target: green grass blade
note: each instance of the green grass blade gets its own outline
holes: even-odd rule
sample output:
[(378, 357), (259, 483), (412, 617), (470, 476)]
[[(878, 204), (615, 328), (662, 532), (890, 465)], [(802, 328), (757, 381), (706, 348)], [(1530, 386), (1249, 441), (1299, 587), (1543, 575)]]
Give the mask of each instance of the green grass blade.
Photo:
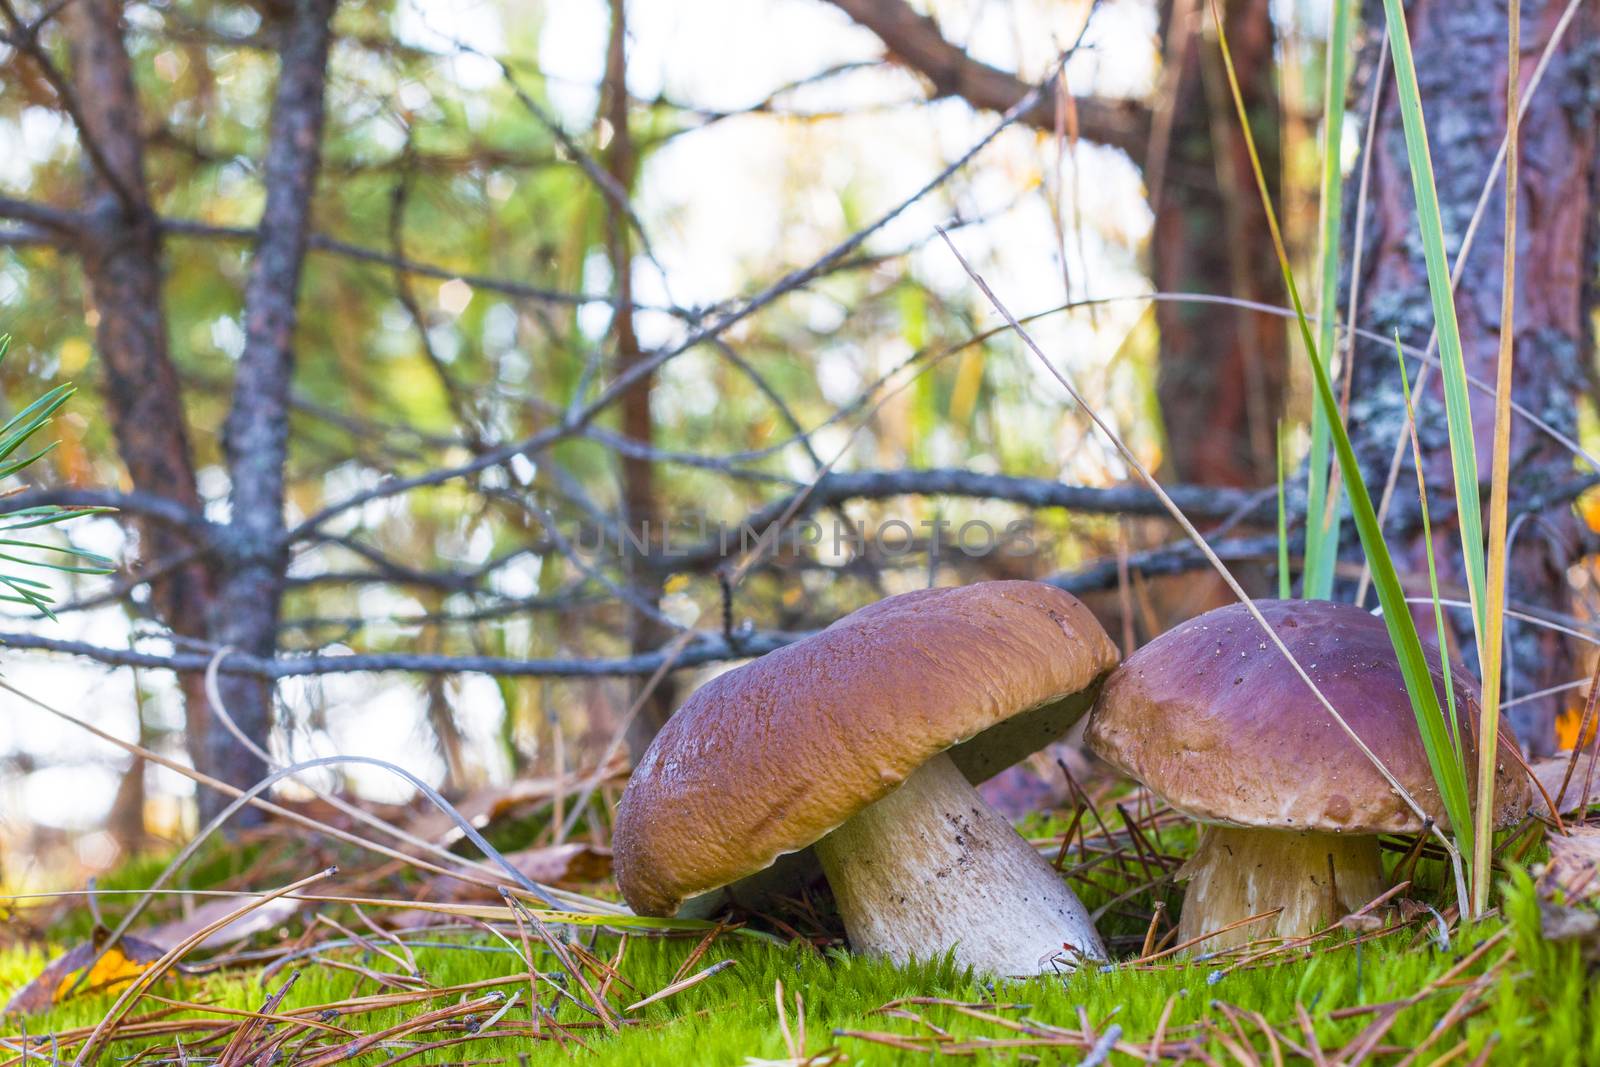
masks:
[(1407, 431), (1411, 441), (1418, 486), (1425, 548), (1427, 559), (1430, 593), (1433, 603), (1438, 645), (1443, 665), (1447, 718), (1450, 729), (1452, 745), (1465, 768), (1465, 756), (1460, 737), (1459, 716), (1453, 688), (1453, 673), (1449, 668), (1446, 620), (1440, 595), (1432, 536), (1431, 517), (1419, 439), (1416, 432), (1415, 413), (1407, 370), (1398, 331), (1395, 332), (1395, 346), (1406, 409)]
[(1361, 478), (1353, 447), (1343, 424), (1327, 370), (1316, 356), (1316, 344), (1304, 309), (1250, 129), (1222, 21), (1212, 0), (1212, 8), (1227, 76), (1276, 253), (1312, 369), (1317, 399), (1327, 418), (1337, 460), (1348, 476), (1341, 479), (1351, 504), (1352, 515), (1378, 592), (1384, 620), (1398, 661), (1429, 764), (1461, 852), (1471, 854), (1473, 829), (1468, 802), (1466, 770), (1455, 756), (1422, 645), (1397, 572), (1387, 548), (1372, 500)]
[(1279, 599), (1289, 599), (1292, 594), (1286, 501), (1285, 497), (1286, 455), (1286, 436), (1284, 423), (1280, 419), (1277, 429), (1277, 551), (1279, 578), (1278, 589)]
[(1372, 500), (1361, 477), (1350, 438), (1338, 416), (1338, 404), (1323, 366), (1313, 360), (1318, 398), (1328, 415), (1337, 457), (1347, 476), (1341, 479), (1351, 504), (1352, 515), (1372, 573), (1386, 625), (1395, 650), (1433, 775), (1462, 852), (1470, 855), (1473, 838), (1465, 767), (1451, 742), (1432, 677), (1398, 574), (1385, 544)]
[(1445, 250), (1441, 216), (1413, 56), (1401, 0), (1384, 0), (1399, 102), (1437, 332), (1457, 503), (1457, 512), (1475, 632), (1480, 644), (1484, 630), (1486, 569), (1479, 480), (1463, 352), (1450, 281), (1450, 270)]
[[(1348, 76), (1353, 0), (1332, 0), (1326, 57), (1323, 164), (1319, 242), (1320, 279), (1318, 347), (1312, 355), (1328, 369), (1336, 344), (1340, 240), (1342, 225), (1342, 173), (1340, 163)], [(1342, 521), (1338, 507), (1327, 498), (1330, 481), (1329, 428), (1326, 416), (1319, 405), (1312, 406), (1311, 445), (1308, 466), (1304, 594), (1309, 599), (1331, 599)]]
[(1497, 765), (1502, 692), (1504, 603), (1506, 580), (1511, 408), (1514, 365), (1519, 129), (1520, 0), (1510, 0), (1508, 11), (1508, 67), (1506, 83), (1507, 119), (1502, 295), (1491, 477), (1490, 527), (1486, 579), (1485, 619), (1479, 649), (1483, 680), (1481, 709), (1476, 822), (1477, 845), (1473, 858), (1474, 911), (1480, 913), (1487, 909), (1491, 858), (1488, 848), (1492, 825), (1495, 769)]

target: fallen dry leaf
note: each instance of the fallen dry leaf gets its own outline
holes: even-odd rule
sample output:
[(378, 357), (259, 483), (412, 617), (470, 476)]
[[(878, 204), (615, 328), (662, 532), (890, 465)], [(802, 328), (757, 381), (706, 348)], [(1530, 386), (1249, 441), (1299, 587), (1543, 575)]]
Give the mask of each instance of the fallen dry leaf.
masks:
[(1584, 959), (1592, 965), (1600, 960), (1600, 914), (1587, 907), (1571, 907), (1544, 901), (1539, 903), (1541, 935), (1550, 942), (1576, 942), (1580, 947)]
[(1600, 914), (1590, 909), (1583, 909), (1545, 903), (1540, 904), (1541, 935), (1549, 941), (1592, 940), (1600, 933)]
[[(1557, 801), (1562, 813), (1567, 814), (1593, 804), (1600, 804), (1600, 767), (1597, 767), (1586, 804), (1583, 795), (1584, 780), (1588, 767), (1588, 753), (1581, 753), (1564, 794), (1558, 798), (1572, 755), (1569, 750), (1530, 761), (1530, 768), (1553, 802)], [(1549, 814), (1543, 797), (1536, 789), (1533, 808), (1536, 813)]]
[[(1069, 795), (1064, 782), (1051, 782), (1041, 772), (1026, 764), (1019, 764), (1006, 769), (978, 786), (980, 794), (990, 807), (1011, 819), (1018, 819), (1030, 813), (1062, 806), (1067, 800)], [(1055, 778), (1061, 779), (1060, 771), (1055, 771)]]
[[(549, 803), (559, 794), (571, 800), (591, 778), (593, 770), (571, 773), (560, 778), (521, 778), (506, 784), (474, 790), (454, 805), (474, 828), (481, 829), (497, 820), (513, 816)], [(459, 828), (449, 815), (430, 806), (405, 823), (405, 828), (415, 836), (446, 845), (452, 844), (463, 836)], [(600, 783), (620, 786), (627, 778), (629, 767), (625, 754), (619, 751), (600, 776)]]
[(98, 960), (74, 993), (73, 988), (82, 969), (90, 964), (99, 951), (99, 946), (92, 942), (78, 945), (51, 962), (31, 981), (16, 992), (6, 1006), (6, 1014), (31, 1014), (46, 1010), (73, 995), (117, 991), (132, 981), (167, 951), (155, 944), (132, 936), (125, 936)]
[[(610, 876), (612, 868), (612, 853), (610, 848), (586, 843), (572, 842), (566, 844), (528, 849), (507, 854), (506, 859), (527, 878), (541, 883), (566, 887), (599, 881)], [(450, 879), (453, 885), (476, 893), (484, 899), (499, 899), (488, 891)]]
[[(194, 909), (188, 916), (143, 931), (140, 936), (126, 935), (94, 965), (82, 983), (78, 984), (78, 973), (95, 957), (106, 934), (104, 930), (95, 941), (76, 946), (47, 965), (41, 973), (14, 994), (5, 1009), (7, 1013), (30, 1014), (42, 1011), (74, 994), (119, 991), (174, 946), (240, 907), (237, 899), (229, 897), (208, 900)], [(195, 951), (225, 947), (276, 926), (302, 906), (300, 901), (279, 897), (213, 932), (195, 947)]]
[[(303, 903), (285, 896), (269, 901), (214, 931), (194, 947), (195, 951), (214, 949), (232, 944), (273, 928), (292, 915)], [(145, 932), (146, 939), (154, 944), (170, 948), (239, 908), (241, 900), (231, 897), (221, 897), (209, 900), (198, 906), (187, 916), (158, 926)]]
[(1600, 826), (1574, 826), (1565, 837), (1552, 833), (1547, 838), (1550, 858), (1540, 879), (1540, 892), (1548, 899), (1559, 893), (1566, 904), (1575, 904), (1600, 895)]
[(1366, 933), (1376, 931), (1383, 928), (1385, 921), (1383, 917), (1369, 912), (1362, 914), (1349, 914), (1340, 919), (1338, 925), (1343, 929), (1356, 933)]
[(1093, 792), (1097, 784), (1108, 779), (1109, 769), (1089, 754), (1076, 728), (1065, 739), (1056, 741), (1021, 762), (1003, 770), (978, 785), (978, 790), (991, 807), (1013, 820), (1047, 809), (1067, 807), (1073, 803), (1073, 794), (1062, 768), (1081, 786)]
[[(524, 876), (536, 882), (566, 889), (603, 880), (610, 876), (612, 865), (611, 849), (580, 842), (507, 852), (504, 857)], [(419, 899), (434, 903), (501, 903), (500, 895), (488, 888), (443, 875), (429, 878)], [(394, 917), (395, 926), (408, 929), (447, 921), (449, 917), (437, 912), (417, 910), (401, 912)]]

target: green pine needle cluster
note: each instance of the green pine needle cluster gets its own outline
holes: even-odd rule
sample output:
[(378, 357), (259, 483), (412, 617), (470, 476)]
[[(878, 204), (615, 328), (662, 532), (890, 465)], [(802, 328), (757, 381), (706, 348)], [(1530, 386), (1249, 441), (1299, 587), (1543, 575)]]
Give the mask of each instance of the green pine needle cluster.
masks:
[[(5, 512), (0, 521), (0, 601), (24, 604), (53, 619), (50, 584), (27, 573), (40, 570), (80, 574), (105, 574), (115, 570), (111, 559), (64, 544), (38, 541), (29, 532), (87, 515), (106, 513), (109, 508), (36, 505)], [(56, 448), (54, 442), (32, 451), (25, 450), (77, 390), (71, 383), (64, 383), (47, 391), (0, 426), (0, 484), (18, 477)], [(12, 339), (9, 335), (0, 335), (0, 361), (4, 360)], [(19, 485), (0, 495), (1, 499), (24, 488)]]

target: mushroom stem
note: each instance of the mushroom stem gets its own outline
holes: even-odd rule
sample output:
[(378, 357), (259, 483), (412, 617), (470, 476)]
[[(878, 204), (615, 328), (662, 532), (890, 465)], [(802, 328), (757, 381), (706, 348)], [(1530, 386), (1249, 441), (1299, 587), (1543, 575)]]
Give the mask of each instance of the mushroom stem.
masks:
[(860, 953), (885, 956), (897, 962), (935, 957), (952, 948), (957, 962), (994, 975), (1031, 975), (1073, 968), (1080, 958), (1104, 959), (1104, 949), (1087, 913), (1056, 870), (987, 805), (947, 754), (940, 754), (911, 774), (896, 790), (855, 815), (817, 843), (816, 848), (838, 904), (852, 947)]
[(1303, 936), (1364, 906), (1387, 888), (1377, 836), (1294, 832), (1209, 825), (1202, 827), (1196, 851), (1178, 874), (1189, 881), (1177, 935), (1179, 944), (1279, 907), (1280, 914), (1222, 932), (1194, 946), (1192, 952), (1211, 952), (1263, 938)]

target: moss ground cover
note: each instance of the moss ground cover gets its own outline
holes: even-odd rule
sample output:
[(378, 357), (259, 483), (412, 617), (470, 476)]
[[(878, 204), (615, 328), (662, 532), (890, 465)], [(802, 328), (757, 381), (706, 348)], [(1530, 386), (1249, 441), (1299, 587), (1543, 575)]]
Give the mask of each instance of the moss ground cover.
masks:
[[(1026, 820), (1022, 830), (1043, 845), (1071, 836), (1061, 867), (1102, 925), (1120, 964), (1023, 982), (983, 980), (938, 959), (902, 968), (850, 956), (836, 945), (724, 932), (714, 937), (544, 933), (513, 923), (406, 931), (393, 941), (373, 931), (346, 905), (318, 905), (251, 942), (191, 958), (135, 1005), (101, 1053), (101, 1062), (267, 1062), (425, 1063), (590, 1061), (596, 1064), (793, 1062), (922, 1063), (939, 1060), (986, 1063), (1175, 1061), (1216, 1062), (1600, 1062), (1600, 993), (1590, 980), (1584, 938), (1549, 940), (1550, 909), (1521, 868), (1506, 869), (1500, 912), (1472, 925), (1449, 925), (1434, 860), (1411, 863), (1397, 846), (1391, 861), (1415, 882), (1386, 906), (1304, 945), (1259, 943), (1225, 954), (1153, 958), (1171, 922), (1150, 917), (1181, 903), (1172, 874), (1193, 833), (1170, 814), (1110, 807), (1103, 823), (1098, 812)], [(44, 1014), (6, 1019), (0, 1064), (21, 1064), (25, 1032), (32, 1062), (70, 1062), (115, 999), (102, 993), (74, 996)], [(94, 920), (76, 904), (40, 928), (34, 911), (16, 912), (12, 940), (0, 953), (0, 993), (7, 995), (35, 977), (55, 950), (84, 940)], [(294, 866), (296, 860), (258, 850), (204, 852), (186, 885), (254, 883), (264, 865)], [(530, 976), (520, 953), (527, 934), (541, 1009), (537, 1026), (528, 1013)], [(141, 861), (101, 885), (143, 885), (155, 868)], [(689, 984), (639, 1009), (629, 1007), (688, 978)], [(124, 906), (102, 897), (107, 920)]]

